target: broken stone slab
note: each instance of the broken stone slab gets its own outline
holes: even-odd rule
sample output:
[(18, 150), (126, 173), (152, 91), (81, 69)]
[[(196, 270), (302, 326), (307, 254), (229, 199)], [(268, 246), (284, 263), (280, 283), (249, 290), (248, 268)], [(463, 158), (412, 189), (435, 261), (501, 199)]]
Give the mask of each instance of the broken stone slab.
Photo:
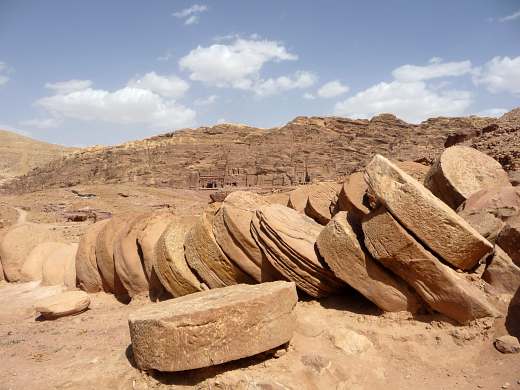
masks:
[(365, 251), (356, 234), (348, 221), (348, 212), (339, 212), (320, 233), (317, 239), (318, 250), (324, 260), (336, 276), (355, 289), (381, 309), (388, 312), (405, 311), (416, 312), (422, 305), (421, 299), (416, 294), (404, 281), (394, 275), (379, 264)]
[(306, 215), (314, 219), (314, 220), (322, 225), (326, 225), (332, 217), (333, 211), (335, 210), (338, 199), (338, 193), (340, 189), (340, 185), (336, 183), (322, 182), (324, 183), (319, 183), (309, 192), (307, 202), (304, 210)]
[(53, 319), (65, 316), (73, 315), (86, 311), (90, 304), (90, 297), (85, 291), (68, 291), (45, 298), (35, 303), (35, 310), (39, 312), (46, 319)]
[(508, 254), (503, 251), (499, 246), (495, 246), (495, 252), (484, 272), (482, 276), (482, 279), (494, 287), (500, 293), (509, 294), (513, 295), (520, 287), (520, 267), (514, 264), (514, 263)]
[(203, 285), (189, 267), (185, 259), (184, 252), (184, 243), (186, 235), (196, 222), (196, 218), (189, 216), (178, 216), (170, 223), (159, 239), (156, 245), (156, 255), (154, 267), (158, 277), (164, 287), (173, 297), (178, 297), (200, 291), (204, 289)]
[(520, 267), (520, 215), (513, 218), (508, 219), (505, 225), (500, 232), (496, 241), (499, 246), (510, 256), (512, 260), (516, 265)]
[(473, 319), (497, 315), (496, 310), (488, 301), (484, 293), (452, 269), (442, 263), (428, 251), (405, 230), (388, 211), (382, 207), (365, 217), (362, 225), (365, 236), (365, 244), (371, 255), (387, 268), (407, 282), (431, 308), (461, 323), (466, 323)]
[(79, 287), (84, 291), (93, 293), (103, 291), (103, 282), (98, 268), (96, 254), (96, 241), (100, 232), (109, 220), (102, 220), (91, 225), (81, 237), (76, 255), (75, 263), (76, 269), (76, 275)]
[(296, 324), (294, 309), (297, 302), (295, 283), (277, 281), (253, 285), (242, 284), (201, 292), (143, 307), (129, 316), (129, 324), (133, 353), (137, 365), (141, 370), (181, 371), (210, 366), (254, 355), (271, 349), (288, 342), (292, 337)]
[(219, 206), (214, 203), (208, 206), (197, 222), (190, 230), (186, 236), (184, 245), (185, 249), (185, 257), (187, 262), (190, 267), (198, 276), (202, 280), (211, 288), (216, 288), (228, 286), (241, 283), (254, 283), (253, 279), (245, 273), (226, 256), (217, 243), (213, 234), (212, 223)]
[(520, 353), (520, 344), (519, 340), (515, 337), (510, 335), (505, 335), (499, 337), (495, 339), (494, 344), (495, 348), (500, 352), (505, 354)]
[(508, 175), (499, 163), (491, 157), (473, 148), (462, 146), (454, 146), (446, 148), (432, 166), (425, 180), (425, 186), (432, 191), (432, 193), (442, 200), (452, 208), (455, 209), (473, 194), (485, 188), (504, 186), (511, 186)]
[(294, 190), (290, 192), (287, 206), (299, 212), (304, 213), (305, 208), (307, 204), (309, 193), (313, 191), (317, 186), (317, 184), (309, 184), (307, 185), (299, 186)]
[(365, 179), (378, 198), (399, 222), (418, 239), (436, 254), (449, 263), (458, 268), (466, 270), (473, 268), (478, 262), (493, 251), (493, 245), (483, 237), (453, 210), (421, 184), (381, 155), (376, 155), (365, 169)]

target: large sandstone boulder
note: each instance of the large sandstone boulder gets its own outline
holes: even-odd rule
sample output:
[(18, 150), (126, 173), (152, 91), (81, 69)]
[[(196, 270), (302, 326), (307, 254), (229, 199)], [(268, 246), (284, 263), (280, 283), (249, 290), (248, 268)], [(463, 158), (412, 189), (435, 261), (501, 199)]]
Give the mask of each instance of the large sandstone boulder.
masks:
[(104, 288), (102, 279), (97, 265), (96, 248), (96, 243), (98, 235), (103, 228), (109, 221), (107, 218), (106, 220), (102, 220), (90, 226), (82, 236), (79, 244), (75, 262), (78, 287), (87, 292), (92, 293), (102, 291)]
[(1, 259), (0, 262), (0, 282), (5, 280), (2, 264)]
[(461, 323), (465, 323), (473, 319), (495, 315), (496, 311), (487, 300), (483, 292), (448, 266), (443, 264), (408, 233), (384, 208), (380, 208), (364, 218), (362, 225), (365, 236), (365, 244), (370, 253), (382, 264), (410, 284), (431, 308)]
[(511, 258), (514, 263), (518, 266), (520, 266), (520, 215), (516, 216), (516, 217), (509, 219), (503, 228), (500, 232), (497, 239), (497, 243)]
[(126, 221), (136, 216), (133, 212), (128, 214), (125, 214), (113, 216), (103, 227), (99, 233), (96, 242), (96, 256), (98, 268), (107, 292), (110, 292), (120, 299), (127, 300), (128, 292), (125, 288), (115, 270), (114, 255), (114, 241), (118, 234), (125, 226)]
[(496, 160), (477, 150), (466, 146), (453, 146), (444, 150), (438, 159), (433, 164), (425, 180), (425, 185), (435, 195), (451, 207), (455, 209), (473, 194), (484, 188), (504, 186), (509, 186), (511, 185), (507, 174)]
[(321, 297), (336, 292), (344, 286), (343, 282), (335, 277), (333, 273), (324, 265), (315, 250), (316, 240), (323, 227), (312, 219), (292, 209), (279, 205), (269, 205), (258, 209), (252, 221), (252, 229), (255, 238), (261, 247), (268, 260), (279, 272), (285, 278), (295, 282), (298, 287), (312, 297)]
[(161, 283), (153, 266), (157, 262), (155, 248), (159, 239), (168, 226), (176, 217), (170, 212), (159, 212), (152, 215), (145, 219), (146, 226), (137, 234), (137, 244), (139, 249), (142, 254), (142, 258), (145, 272), (149, 283), (149, 296), (154, 301), (166, 297), (171, 298), (171, 296)]
[(162, 284), (174, 297), (178, 297), (200, 291), (204, 289), (203, 285), (189, 267), (185, 260), (184, 251), (184, 243), (186, 235), (196, 222), (196, 217), (183, 217), (179, 216), (173, 220), (160, 237), (156, 245), (156, 261), (154, 267)]
[(301, 186), (290, 192), (288, 201), (287, 206), (299, 212), (303, 213), (306, 207), (309, 195), (313, 191), (317, 188), (318, 184), (310, 184)]
[(218, 245), (214, 236), (212, 227), (215, 214), (220, 206), (214, 203), (205, 210), (197, 222), (187, 234), (184, 245), (185, 251), (185, 257), (188, 264), (201, 280), (205, 282), (210, 288), (216, 288), (228, 286), (240, 283), (254, 283), (253, 279), (245, 273), (225, 255)]
[(25, 282), (42, 280), (43, 264), (58, 250), (69, 247), (67, 244), (56, 242), (45, 242), (38, 245), (32, 250), (21, 268), (21, 281)]
[(294, 283), (279, 281), (254, 285), (238, 285), (201, 292), (144, 307), (129, 316), (129, 324), (133, 353), (137, 365), (141, 370), (181, 371), (210, 366), (254, 355), (284, 344), (292, 338), (296, 323), (294, 309), (297, 302), (297, 296)]
[(330, 182), (318, 183), (309, 194), (305, 208), (305, 214), (312, 218), (317, 222), (325, 226), (330, 220), (336, 207), (336, 204), (338, 200), (338, 192), (340, 188), (339, 184)]
[(421, 301), (414, 291), (410, 289), (404, 281), (396, 277), (375, 261), (364, 249), (360, 243), (356, 234), (348, 221), (347, 212), (338, 212), (317, 237), (317, 245), (319, 252), (327, 264), (337, 277), (358, 291), (384, 311), (405, 311), (416, 312), (421, 305)]
[(46, 319), (53, 319), (65, 316), (77, 314), (87, 310), (90, 304), (90, 299), (87, 293), (83, 291), (69, 291), (48, 297), (36, 302), (35, 306), (35, 310), (41, 313), (42, 316)]
[(513, 295), (520, 287), (520, 267), (514, 264), (514, 263), (508, 254), (503, 251), (499, 246), (495, 246), (495, 253), (487, 266), (481, 278), (494, 287), (498, 292)]
[(50, 286), (57, 285), (63, 285), (71, 289), (76, 288), (76, 280), (75, 259), (78, 247), (78, 244), (67, 244), (51, 253), (48, 258), (44, 262), (42, 268), (42, 285)]
[(400, 223), (431, 250), (453, 266), (466, 270), (471, 269), (482, 259), (492, 252), (493, 248), (492, 244), (483, 237), (462, 218), (443, 202), (437, 198), (425, 187), (385, 158), (377, 154), (368, 165), (365, 172), (365, 179), (378, 198)]
[(22, 223), (24, 224), (14, 225), (5, 232), (0, 243), (0, 258), (7, 281), (12, 282), (20, 281), (21, 277), (20, 272), (23, 264), (34, 247), (41, 243), (49, 241), (60, 242), (61, 238), (57, 232), (52, 230), (47, 226), (41, 224), (31, 223)]
[(116, 272), (123, 285), (128, 292), (129, 296), (132, 297), (142, 294), (148, 294), (149, 290), (149, 283), (138, 246), (137, 239), (138, 235), (146, 226), (146, 220), (149, 215), (139, 215), (127, 221), (114, 240), (114, 263)]

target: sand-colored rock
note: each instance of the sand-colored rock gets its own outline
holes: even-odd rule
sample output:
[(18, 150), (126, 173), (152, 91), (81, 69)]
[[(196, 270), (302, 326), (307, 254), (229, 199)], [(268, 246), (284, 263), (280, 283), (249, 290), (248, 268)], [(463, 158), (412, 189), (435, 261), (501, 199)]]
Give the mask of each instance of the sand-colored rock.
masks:
[(301, 186), (290, 192), (287, 206), (299, 212), (304, 212), (308, 201), (309, 193), (313, 191), (317, 188), (317, 184), (309, 184), (307, 185)]
[(67, 244), (51, 253), (48, 258), (44, 262), (42, 268), (42, 285), (50, 286), (57, 285), (63, 285), (71, 289), (76, 288), (76, 277), (75, 260), (78, 247), (78, 244)]
[(42, 280), (43, 265), (54, 253), (60, 249), (69, 247), (67, 244), (56, 242), (45, 242), (36, 246), (30, 253), (23, 265), (21, 271), (21, 281), (25, 282)]
[(103, 291), (103, 282), (98, 268), (96, 254), (96, 243), (98, 235), (103, 228), (110, 220), (106, 219), (98, 222), (90, 226), (83, 235), (80, 240), (76, 257), (76, 276), (78, 284), (78, 287), (87, 292), (93, 293), (96, 292)]
[(200, 280), (204, 281), (210, 288), (216, 288), (228, 286), (240, 283), (253, 283), (254, 281), (250, 276), (245, 273), (226, 256), (222, 251), (216, 241), (213, 232), (212, 223), (216, 213), (220, 205), (213, 203), (207, 207), (197, 222), (190, 230), (186, 236), (184, 245), (186, 261), (192, 270), (196, 273)]
[(416, 312), (422, 304), (415, 292), (409, 288), (405, 282), (388, 271), (373, 259), (364, 249), (348, 220), (347, 212), (338, 212), (317, 237), (317, 247), (324, 260), (337, 277), (358, 291), (384, 311), (405, 311)]
[(519, 215), (507, 220), (507, 222), (499, 234), (496, 242), (511, 258), (516, 265), (520, 267), (520, 215)]
[(184, 252), (184, 243), (186, 235), (197, 221), (196, 217), (184, 217), (178, 216), (168, 226), (159, 239), (156, 245), (156, 254), (154, 267), (161, 283), (174, 297), (178, 297), (200, 291), (204, 289), (202, 284), (189, 267), (185, 259)]
[(20, 271), (25, 261), (33, 248), (41, 243), (49, 241), (60, 242), (62, 239), (58, 234), (47, 226), (34, 223), (22, 223), (9, 228), (2, 238), (0, 245), (0, 258), (7, 281), (12, 282), (20, 281), (21, 276)]
[(486, 210), (502, 220), (506, 220), (511, 217), (520, 214), (520, 188), (507, 185), (506, 186), (485, 188), (471, 195), (459, 208), (459, 210), (469, 211)]
[(319, 223), (325, 225), (329, 222), (336, 207), (336, 204), (338, 200), (338, 193), (341, 185), (331, 182), (318, 183), (309, 194), (305, 208), (305, 213)]
[(412, 286), (425, 302), (433, 309), (461, 323), (465, 323), (473, 319), (495, 315), (496, 311), (487, 300), (484, 293), (449, 267), (443, 264), (410, 235), (392, 216), (392, 215), (382, 207), (365, 217), (362, 225), (365, 236), (365, 245), (374, 258)]
[(279, 281), (254, 285), (237, 285), (197, 293), (152, 305), (145, 306), (129, 316), (129, 324), (133, 355), (138, 366), (141, 370), (181, 371), (210, 366), (254, 355), (286, 343), (291, 339), (296, 325), (294, 309), (297, 302), (297, 296), (294, 283)]
[(271, 204), (278, 204), (286, 206), (288, 205), (290, 194), (290, 192), (274, 192), (270, 194), (268, 194), (263, 196), (266, 201)]
[(315, 249), (316, 240), (323, 227), (312, 219), (290, 208), (279, 205), (269, 205), (258, 209), (252, 221), (252, 231), (268, 260), (279, 273), (288, 280), (294, 281), (299, 288), (313, 297), (325, 296), (338, 291), (344, 286), (343, 282), (335, 277), (333, 273), (324, 266)]
[(0, 260), (0, 282), (5, 280), (4, 272), (3, 271), (2, 263)]
[(39, 312), (45, 319), (53, 319), (80, 313), (86, 310), (90, 304), (90, 299), (88, 294), (83, 291), (68, 291), (42, 299), (35, 303), (35, 310)]
[(513, 295), (520, 287), (520, 267), (514, 264), (514, 263), (508, 254), (503, 251), (499, 246), (495, 246), (495, 252), (484, 272), (481, 278), (494, 287), (498, 292)]
[(111, 292), (122, 299), (126, 299), (128, 292), (123, 285), (115, 269), (114, 256), (114, 241), (120, 230), (124, 228), (127, 221), (136, 215), (130, 212), (129, 214), (115, 215), (104, 226), (99, 233), (96, 242), (96, 256), (98, 268), (107, 292)]
[(495, 243), (501, 230), (502, 230), (505, 224), (500, 218), (498, 218), (492, 213), (484, 209), (479, 210), (463, 210), (458, 212), (459, 217), (460, 216), (467, 222), (481, 235), (491, 243)]
[(499, 163), (491, 157), (475, 149), (464, 146), (453, 146), (444, 150), (440, 156), (433, 164), (425, 180), (425, 185), (435, 195), (451, 207), (455, 209), (473, 194), (485, 188), (494, 187), (507, 186), (511, 185), (507, 174)]
[(147, 214), (143, 215), (138, 215), (133, 218), (126, 221), (125, 225), (114, 239), (114, 263), (116, 272), (123, 285), (128, 292), (129, 296), (132, 297), (142, 294), (148, 294), (149, 290), (149, 283), (138, 246), (137, 239), (138, 235), (146, 226), (146, 218), (150, 216)]
[(492, 244), (483, 237), (462, 218), (443, 202), (437, 198), (425, 187), (385, 158), (377, 154), (365, 169), (365, 179), (378, 198), (398, 221), (418, 239), (436, 254), (449, 263), (459, 268), (467, 270), (473, 267), (483, 258), (492, 252), (493, 248)]
[(520, 344), (519, 340), (515, 337), (511, 335), (504, 335), (497, 338), (494, 342), (495, 348), (500, 352), (505, 354), (509, 354), (520, 353)]

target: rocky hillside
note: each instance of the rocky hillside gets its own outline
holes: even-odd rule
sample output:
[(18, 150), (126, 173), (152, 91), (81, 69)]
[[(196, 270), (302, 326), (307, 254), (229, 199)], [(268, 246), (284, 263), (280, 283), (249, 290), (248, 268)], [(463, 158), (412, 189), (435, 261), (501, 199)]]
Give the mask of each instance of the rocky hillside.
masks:
[(57, 158), (60, 158), (73, 149), (38, 141), (6, 130), (0, 130), (0, 183), (10, 178), (28, 173), (33, 168), (44, 165)]
[(250, 187), (257, 186), (264, 187), (291, 185), (312, 181), (330, 179), (346, 175), (364, 166), (376, 152), (395, 159), (429, 161), (444, 148), (445, 141), (450, 134), (467, 133), (477, 134), (483, 129), (496, 123), (497, 119), (476, 117), (444, 118), (434, 118), (417, 125), (407, 123), (389, 114), (383, 114), (368, 120), (357, 120), (335, 117), (298, 117), (284, 126), (270, 129), (259, 129), (243, 125), (225, 124), (195, 129), (186, 129), (112, 147), (99, 147), (83, 149), (37, 168), (4, 186), (4, 190), (12, 192), (33, 191), (45, 188), (65, 187), (88, 183), (135, 183), (147, 185), (187, 188)]

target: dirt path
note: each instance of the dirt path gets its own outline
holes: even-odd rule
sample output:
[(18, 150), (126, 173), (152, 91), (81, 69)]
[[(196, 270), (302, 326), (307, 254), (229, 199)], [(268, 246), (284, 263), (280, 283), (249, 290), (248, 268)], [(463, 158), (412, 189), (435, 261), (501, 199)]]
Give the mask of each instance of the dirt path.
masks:
[(14, 207), (18, 214), (18, 219), (17, 217), (16, 225), (19, 225), (27, 222), (27, 218), (28, 212), (20, 208)]

